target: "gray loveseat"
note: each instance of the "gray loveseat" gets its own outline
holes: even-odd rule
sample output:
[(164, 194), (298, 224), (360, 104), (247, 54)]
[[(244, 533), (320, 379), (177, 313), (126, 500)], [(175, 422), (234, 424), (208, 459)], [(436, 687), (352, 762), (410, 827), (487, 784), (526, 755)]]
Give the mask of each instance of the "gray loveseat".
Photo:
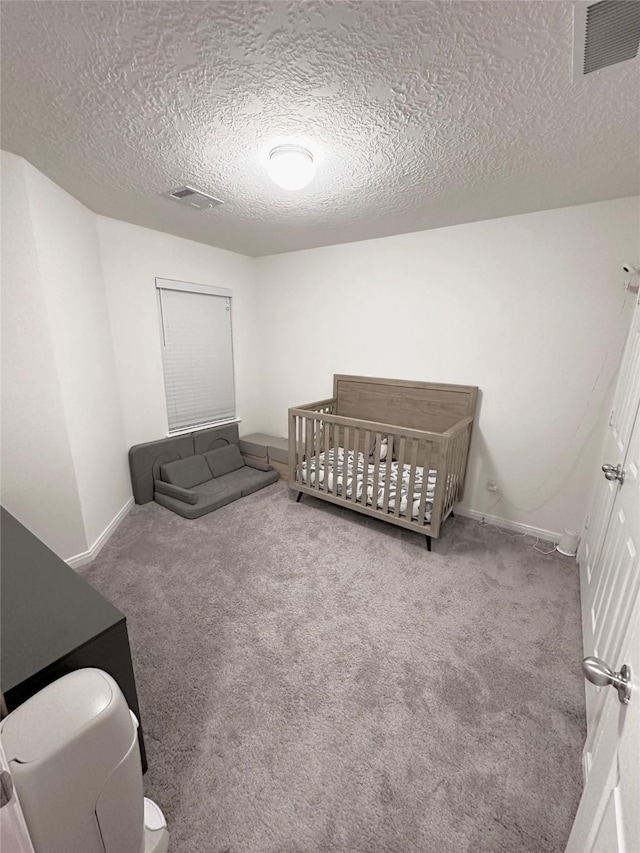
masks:
[(231, 425), (135, 446), (128, 452), (134, 497), (138, 504), (153, 500), (184, 517), (194, 519), (278, 481), (279, 475), (270, 465), (243, 456), (240, 451), (237, 425)]

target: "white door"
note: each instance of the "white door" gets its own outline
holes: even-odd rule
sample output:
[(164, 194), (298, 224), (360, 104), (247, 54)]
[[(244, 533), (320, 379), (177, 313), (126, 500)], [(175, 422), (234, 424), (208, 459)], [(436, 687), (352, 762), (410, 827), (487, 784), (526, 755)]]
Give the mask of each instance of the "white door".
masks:
[(628, 705), (621, 704), (613, 687), (600, 688), (607, 691), (603, 715), (598, 729), (600, 736), (594, 748), (592, 768), (585, 786), (565, 853), (637, 853), (640, 849), (640, 630), (640, 607), (637, 597), (632, 617), (622, 644), (620, 656), (615, 663), (615, 669), (619, 670), (623, 662), (630, 665), (632, 678), (632, 694)]
[[(614, 503), (621, 487), (619, 481), (606, 479), (602, 472), (590, 512), (590, 524), (580, 559), (583, 633), (585, 655), (603, 656), (603, 639), (607, 636), (606, 617), (609, 612), (606, 595), (611, 588), (608, 573), (610, 564), (600, 558)], [(640, 298), (637, 303), (623, 356), (603, 451), (598, 461), (599, 467), (603, 464), (624, 466), (640, 401)], [(588, 729), (592, 726), (597, 709), (597, 694), (587, 689), (586, 696), (587, 719)]]
[(598, 558), (593, 567), (597, 579), (592, 598), (592, 648), (585, 643), (586, 654), (601, 658), (612, 670), (619, 671), (624, 663), (631, 667), (632, 696), (628, 706), (619, 702), (617, 691), (610, 686), (598, 687), (587, 682), (587, 699), (593, 711), (588, 727), (583, 757), (585, 787), (567, 848), (567, 853), (637, 853), (640, 849), (640, 472), (640, 422), (636, 415), (623, 464), (624, 478), (620, 481)]

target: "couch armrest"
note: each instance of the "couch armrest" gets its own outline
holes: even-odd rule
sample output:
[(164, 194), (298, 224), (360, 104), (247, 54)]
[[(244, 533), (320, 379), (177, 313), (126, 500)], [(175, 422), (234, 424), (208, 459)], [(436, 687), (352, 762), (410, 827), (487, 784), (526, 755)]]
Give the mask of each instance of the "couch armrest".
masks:
[(182, 501), (189, 504), (196, 504), (198, 501), (198, 494), (194, 492), (175, 485), (170, 484), (156, 479), (154, 482), (155, 491), (159, 493)]
[(245, 465), (256, 469), (261, 471), (268, 472), (274, 470), (272, 466), (268, 464), (252, 458), (251, 459), (243, 455), (243, 460)]

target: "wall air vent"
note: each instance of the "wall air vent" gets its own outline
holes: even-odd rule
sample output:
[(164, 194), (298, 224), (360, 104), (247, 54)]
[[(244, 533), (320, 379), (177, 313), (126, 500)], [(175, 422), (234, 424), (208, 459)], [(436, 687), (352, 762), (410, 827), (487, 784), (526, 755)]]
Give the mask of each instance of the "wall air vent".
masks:
[(640, 0), (599, 0), (599, 2), (578, 2), (574, 7), (574, 41), (573, 74), (574, 80), (588, 74), (619, 63), (635, 59), (640, 45)]
[(187, 206), (202, 210), (209, 209), (223, 204), (223, 201), (208, 194), (185, 185), (164, 194), (167, 197)]

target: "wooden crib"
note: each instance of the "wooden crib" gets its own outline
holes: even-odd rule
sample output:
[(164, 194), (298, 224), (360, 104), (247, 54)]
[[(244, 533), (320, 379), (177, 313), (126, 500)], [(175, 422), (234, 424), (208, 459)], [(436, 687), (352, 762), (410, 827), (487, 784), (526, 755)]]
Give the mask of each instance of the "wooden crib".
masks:
[(474, 386), (452, 385), (334, 374), (333, 398), (289, 409), (289, 486), (298, 492), (298, 499), (308, 494), (425, 535), (427, 547), (431, 551), (431, 538), (439, 536), (441, 526), (463, 494), (470, 440), (476, 407), (478, 388)]

